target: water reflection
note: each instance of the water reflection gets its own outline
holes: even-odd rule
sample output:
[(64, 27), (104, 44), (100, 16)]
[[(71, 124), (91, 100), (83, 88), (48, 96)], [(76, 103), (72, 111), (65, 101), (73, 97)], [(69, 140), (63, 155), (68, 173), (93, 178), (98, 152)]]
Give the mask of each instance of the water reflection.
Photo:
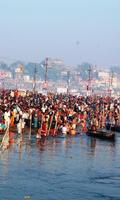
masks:
[(9, 156), (9, 152), (8, 151), (3, 154), (0, 154), (0, 165), (2, 166), (1, 171), (2, 169), (2, 176), (3, 178), (7, 176), (8, 174), (8, 164)]
[[(22, 154), (24, 153), (29, 157), (31, 157), (31, 150), (34, 151), (32, 150), (38, 149), (40, 154), (44, 153), (42, 152), (47, 152), (49, 156), (55, 156), (53, 155), (61, 152), (64, 153), (65, 156), (69, 155), (70, 152), (75, 146), (82, 149), (86, 149), (92, 156), (95, 156), (95, 153), (97, 153), (103, 150), (104, 148), (104, 152), (108, 151), (113, 158), (116, 152), (116, 142), (104, 141), (94, 138), (88, 137), (84, 135), (82, 136), (80, 135), (76, 137), (57, 138), (50, 137), (52, 138), (47, 138), (37, 139), (36, 141), (35, 135), (33, 135), (31, 141), (28, 140), (28, 136), (25, 135), (21, 143), (12, 145), (10, 147), (7, 151), (7, 152), (12, 153), (14, 148), (18, 151), (18, 159), (21, 160), (22, 160)], [(5, 153), (1, 154), (1, 158), (4, 157)], [(118, 143), (117, 147), (119, 145)]]
[(36, 141), (36, 145), (40, 152), (46, 151), (45, 150), (45, 148), (47, 144), (47, 139), (45, 138), (40, 139), (42, 140), (37, 139)]
[[(31, 141), (28, 142), (28, 136), (24, 135), (23, 141), (20, 145), (16, 144), (12, 145), (10, 149), (3, 153), (0, 158), (0, 185), (2, 189), (0, 189), (1, 195), (1, 199), (9, 199), (9, 196), (6, 192), (6, 187), (9, 192), (10, 196), (12, 200), (21, 199), (27, 194), (32, 194), (31, 198), (37, 200), (43, 199), (47, 200), (49, 195), (49, 199), (64, 199), (66, 196), (70, 199), (90, 199), (96, 200), (97, 197), (106, 196), (106, 200), (109, 195), (108, 186), (109, 186), (111, 193), (112, 198), (115, 199), (114, 193), (117, 197), (119, 192), (119, 187), (120, 174), (119, 176), (120, 164), (119, 159), (120, 151), (119, 153), (120, 138), (118, 138), (116, 143), (112, 143), (108, 141), (104, 141), (93, 138), (87, 137), (86, 135), (74, 137), (60, 138), (42, 138), (42, 140), (36, 140), (35, 135), (32, 135)], [(16, 192), (16, 196), (14, 197), (14, 192)], [(54, 198), (53, 198), (53, 190), (54, 192)], [(11, 180), (12, 182), (12, 188), (11, 185)]]

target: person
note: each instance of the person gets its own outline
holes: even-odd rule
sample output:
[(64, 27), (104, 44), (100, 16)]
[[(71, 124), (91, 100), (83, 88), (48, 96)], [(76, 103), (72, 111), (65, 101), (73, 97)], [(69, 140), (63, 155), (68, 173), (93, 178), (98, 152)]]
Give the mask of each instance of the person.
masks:
[(36, 139), (41, 139), (41, 128), (39, 128), (37, 132)]
[(106, 129), (109, 130), (110, 130), (110, 125), (111, 127), (110, 122), (111, 124), (110, 119), (110, 114), (108, 113), (106, 117)]
[(70, 127), (70, 134), (72, 135), (76, 135), (76, 124), (75, 120), (71, 120), (73, 121), (69, 124), (71, 124)]
[(96, 117), (95, 115), (91, 121), (91, 130), (96, 132), (98, 127), (98, 121)]
[(10, 126), (13, 127), (14, 127), (14, 117), (15, 119), (13, 108), (11, 111), (10, 122)]
[(65, 124), (63, 124), (62, 127), (62, 133), (63, 135), (67, 135), (67, 128)]
[(38, 117), (37, 113), (35, 113), (33, 119), (34, 124), (34, 128), (38, 128)]
[(47, 135), (47, 126), (45, 118), (43, 118), (41, 126), (41, 136), (42, 136), (46, 137)]
[(20, 115), (19, 120), (17, 124), (17, 130), (19, 135), (21, 136), (22, 132), (22, 117)]
[(4, 114), (5, 126), (8, 127), (10, 126), (10, 109), (7, 109)]

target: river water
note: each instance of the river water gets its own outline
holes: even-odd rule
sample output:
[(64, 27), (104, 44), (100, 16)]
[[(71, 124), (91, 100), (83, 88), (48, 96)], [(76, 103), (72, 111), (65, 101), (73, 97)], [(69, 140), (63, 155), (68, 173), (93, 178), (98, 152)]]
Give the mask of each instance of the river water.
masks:
[(120, 200), (120, 138), (118, 133), (118, 135), (115, 143), (110, 142), (97, 139), (93, 139), (87, 136), (86, 135), (66, 138), (50, 138), (40, 141), (36, 141), (35, 137), (33, 134), (30, 143), (27, 142), (27, 136), (25, 136), (24, 144), (20, 146), (16, 144), (12, 145), (9, 149), (0, 155), (0, 200), (22, 200), (26, 199), (37, 200), (63, 200), (67, 199), (72, 200), (102, 200), (100, 199), (109, 200)]

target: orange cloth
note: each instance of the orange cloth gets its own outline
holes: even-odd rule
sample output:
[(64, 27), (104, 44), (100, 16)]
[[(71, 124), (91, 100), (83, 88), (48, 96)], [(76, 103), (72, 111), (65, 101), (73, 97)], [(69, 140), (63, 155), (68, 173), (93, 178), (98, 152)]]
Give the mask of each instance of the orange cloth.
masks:
[(12, 115), (10, 119), (10, 125), (13, 126), (14, 126), (14, 112), (12, 112)]

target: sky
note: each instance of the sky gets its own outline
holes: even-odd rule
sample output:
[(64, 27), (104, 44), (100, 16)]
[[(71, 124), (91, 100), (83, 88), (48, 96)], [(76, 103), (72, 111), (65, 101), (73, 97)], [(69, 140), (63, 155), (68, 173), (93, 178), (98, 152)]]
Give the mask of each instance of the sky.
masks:
[(120, 0), (0, 0), (0, 59), (19, 60), (34, 62), (39, 62), (46, 57), (57, 58), (63, 59), (66, 64), (72, 66), (85, 62), (89, 62), (98, 66), (103, 66), (120, 65), (120, 55), (119, 57), (120, 49)]

